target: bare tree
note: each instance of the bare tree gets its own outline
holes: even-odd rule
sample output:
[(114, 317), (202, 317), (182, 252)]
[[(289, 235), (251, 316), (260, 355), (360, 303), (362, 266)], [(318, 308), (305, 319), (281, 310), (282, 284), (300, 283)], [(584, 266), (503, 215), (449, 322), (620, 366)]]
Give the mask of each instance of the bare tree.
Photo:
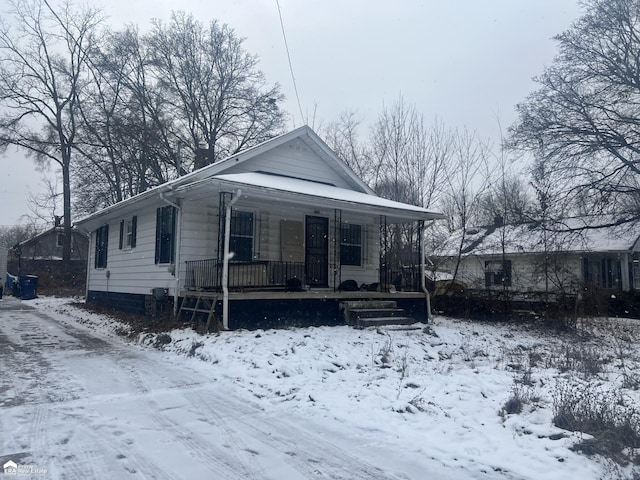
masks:
[(482, 198), (486, 193), (494, 176), (490, 160), (490, 151), (486, 144), (480, 141), (475, 134), (463, 129), (456, 135), (453, 152), (451, 159), (451, 169), (446, 171), (447, 188), (442, 206), (448, 221), (449, 231), (460, 231), (459, 242), (456, 248), (456, 257), (453, 268), (453, 279), (457, 277), (462, 257), (470, 251), (474, 245), (466, 246), (468, 228), (478, 224), (479, 218), (479, 206)]
[(79, 194), (75, 206), (85, 212), (94, 211), (98, 208), (123, 200), (185, 173), (180, 157), (180, 146), (169, 104), (165, 99), (154, 74), (148, 49), (135, 27), (129, 27), (121, 32), (105, 32), (106, 41), (102, 49), (95, 51), (89, 66), (90, 82), (83, 91), (79, 103), (82, 120), (81, 127), (83, 160), (76, 165), (74, 178), (76, 190)]
[(242, 41), (229, 26), (212, 21), (206, 26), (182, 12), (174, 14), (168, 26), (156, 20), (151, 36), (148, 40), (153, 55), (157, 78), (166, 93), (174, 114), (181, 124), (178, 130), (182, 144), (192, 149), (195, 157), (201, 147), (206, 154), (205, 163), (210, 163), (268, 139), (282, 130), (285, 117), (279, 105), (284, 98), (278, 85), (268, 86), (261, 71), (257, 69), (258, 60), (256, 56), (248, 54), (243, 48)]
[(83, 76), (89, 52), (95, 41), (93, 35), (101, 20), (99, 12), (93, 9), (75, 10), (72, 4), (67, 2), (57, 11), (45, 0), (10, 0), (12, 25), (3, 24), (0, 31), (0, 148), (12, 145), (19, 147), (43, 164), (54, 162), (60, 167), (63, 185), (64, 243), (63, 250), (63, 264), (68, 265), (71, 252), (71, 170), (78, 126), (78, 96), (84, 81)]
[(372, 161), (368, 145), (360, 140), (359, 130), (361, 127), (361, 120), (355, 111), (346, 111), (339, 115), (338, 121), (330, 122), (323, 131), (323, 136), (334, 152), (362, 179), (369, 185), (375, 185), (375, 179), (379, 176), (376, 166), (379, 166)]
[(42, 227), (32, 223), (28, 223), (24, 224), (16, 225), (9, 227), (0, 227), (0, 245), (10, 248), (36, 235), (42, 231)]
[(585, 13), (569, 30), (557, 36), (559, 54), (542, 75), (536, 78), (539, 88), (518, 105), (519, 118), (510, 131), (509, 146), (534, 152), (538, 163), (544, 163), (544, 170), (557, 185), (561, 185), (565, 193), (563, 197), (574, 212), (584, 212), (612, 214), (618, 219), (631, 220), (640, 218), (637, 198), (640, 168), (640, 2), (636, 0), (585, 0)]
[(44, 188), (40, 193), (34, 194), (30, 194), (28, 200), (30, 213), (25, 216), (31, 224), (48, 224), (55, 223), (55, 218), (60, 218), (57, 214), (59, 211), (61, 197), (63, 196), (59, 188), (58, 179), (43, 178), (42, 183)]

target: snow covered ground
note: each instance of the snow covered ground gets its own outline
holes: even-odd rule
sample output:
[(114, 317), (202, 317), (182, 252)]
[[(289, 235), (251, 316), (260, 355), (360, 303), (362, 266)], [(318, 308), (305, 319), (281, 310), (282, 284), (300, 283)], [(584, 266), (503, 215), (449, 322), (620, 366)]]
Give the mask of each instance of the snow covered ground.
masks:
[[(582, 336), (548, 333), (524, 325), (480, 323), (437, 317), (433, 323), (409, 329), (389, 328), (356, 330), (348, 326), (259, 331), (238, 331), (202, 336), (190, 330), (175, 330), (166, 334), (142, 334), (132, 343), (114, 333), (127, 328), (113, 320), (69, 305), (69, 299), (41, 298), (26, 302), (5, 298), (0, 309), (0, 460), (48, 470), (32, 478), (227, 478), (282, 479), (322, 478), (341, 479), (374, 478), (411, 479), (563, 479), (638, 478), (638, 466), (622, 467), (603, 458), (574, 452), (571, 447), (588, 436), (559, 429), (552, 424), (553, 406), (571, 384), (585, 391), (615, 391), (632, 404), (640, 404), (639, 392), (630, 388), (638, 378), (640, 325), (632, 320), (592, 320), (581, 327)], [(506, 413), (505, 404), (514, 397), (526, 400), (522, 413)], [(584, 351), (600, 359), (595, 375), (587, 369)], [(37, 310), (17, 309), (26, 304)], [(583, 352), (581, 365), (575, 352)]]

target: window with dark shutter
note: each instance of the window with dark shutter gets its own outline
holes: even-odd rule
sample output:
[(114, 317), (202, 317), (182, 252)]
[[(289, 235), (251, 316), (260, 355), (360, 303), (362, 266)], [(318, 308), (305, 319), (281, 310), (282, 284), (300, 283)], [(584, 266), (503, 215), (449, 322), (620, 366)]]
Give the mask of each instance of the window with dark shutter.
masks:
[(119, 247), (120, 249), (127, 248), (135, 248), (136, 244), (137, 216), (133, 216), (133, 217), (127, 220), (122, 220), (120, 223), (120, 230)]
[(157, 209), (156, 230), (156, 243), (155, 262), (158, 264), (173, 263), (175, 256), (175, 247), (176, 211), (175, 207), (170, 206), (166, 206)]
[(107, 264), (108, 236), (109, 226), (105, 225), (96, 230), (95, 257), (94, 264), (95, 268), (106, 268)]

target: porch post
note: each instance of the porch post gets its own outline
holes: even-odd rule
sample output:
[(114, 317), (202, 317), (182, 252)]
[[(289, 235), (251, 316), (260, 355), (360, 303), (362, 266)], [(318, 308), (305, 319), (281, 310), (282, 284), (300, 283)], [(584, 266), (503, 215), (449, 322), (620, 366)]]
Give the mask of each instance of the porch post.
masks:
[(379, 239), (380, 246), (379, 253), (379, 274), (380, 292), (384, 291), (387, 287), (387, 246), (386, 223), (386, 216), (382, 215), (380, 216)]
[(623, 253), (619, 255), (619, 259), (621, 272), (621, 283), (622, 291), (631, 291), (631, 285), (629, 275), (629, 253)]
[(240, 197), (241, 193), (239, 188), (232, 197), (232, 198), (226, 206), (225, 212), (224, 245), (223, 265), (222, 274), (223, 306), (223, 329), (228, 331), (229, 325), (228, 298), (228, 274), (230, 255), (230, 239), (231, 221), (232, 207)]
[(333, 253), (334, 265), (333, 288), (334, 292), (337, 291), (339, 285), (342, 283), (341, 278), (341, 270), (340, 251), (342, 238), (341, 237), (341, 209), (334, 209), (334, 237), (333, 241), (334, 245)]
[(425, 277), (426, 272), (425, 259), (425, 235), (426, 229), (424, 221), (420, 219), (418, 227), (420, 238), (419, 246), (420, 264), (420, 283), (422, 290), (425, 294), (427, 314), (427, 322), (431, 321), (431, 312), (430, 295), (428, 289), (426, 288)]

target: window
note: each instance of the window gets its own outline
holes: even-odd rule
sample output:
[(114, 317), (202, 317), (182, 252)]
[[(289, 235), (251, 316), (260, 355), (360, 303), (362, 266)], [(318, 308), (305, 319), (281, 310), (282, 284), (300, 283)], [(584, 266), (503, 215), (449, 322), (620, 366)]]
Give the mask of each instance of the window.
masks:
[(340, 257), (341, 265), (356, 266), (362, 266), (362, 230), (361, 225), (351, 224), (341, 224), (340, 233)]
[(119, 247), (120, 249), (127, 248), (135, 248), (136, 244), (137, 218), (137, 216), (133, 216), (131, 219), (125, 220), (120, 221), (120, 236)]
[(176, 208), (171, 206), (166, 206), (157, 209), (156, 230), (156, 241), (155, 262), (158, 264), (169, 263), (173, 263), (175, 258), (176, 217), (177, 213)]
[(241, 262), (253, 260), (254, 230), (254, 215), (252, 212), (240, 211), (232, 211), (231, 221), (230, 242), (230, 252), (234, 253), (232, 260)]
[(95, 257), (95, 262), (94, 264), (95, 268), (106, 268), (107, 264), (108, 235), (109, 229), (109, 225), (104, 225), (96, 230)]
[(59, 247), (63, 247), (64, 245), (64, 233), (59, 232), (56, 236), (56, 246)]
[(511, 286), (511, 260), (506, 260), (500, 261), (485, 261), (485, 281), (486, 287), (497, 286)]

